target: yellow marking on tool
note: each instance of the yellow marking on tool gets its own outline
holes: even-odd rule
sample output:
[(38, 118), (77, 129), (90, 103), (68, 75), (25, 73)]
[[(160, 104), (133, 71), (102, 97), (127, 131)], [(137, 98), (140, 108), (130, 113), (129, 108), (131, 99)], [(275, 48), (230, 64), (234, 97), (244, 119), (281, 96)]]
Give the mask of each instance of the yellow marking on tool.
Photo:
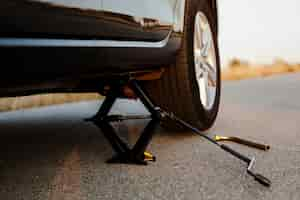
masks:
[(152, 155), (152, 154), (148, 152), (144, 152), (144, 161), (154, 161), (152, 162), (156, 161), (156, 157)]

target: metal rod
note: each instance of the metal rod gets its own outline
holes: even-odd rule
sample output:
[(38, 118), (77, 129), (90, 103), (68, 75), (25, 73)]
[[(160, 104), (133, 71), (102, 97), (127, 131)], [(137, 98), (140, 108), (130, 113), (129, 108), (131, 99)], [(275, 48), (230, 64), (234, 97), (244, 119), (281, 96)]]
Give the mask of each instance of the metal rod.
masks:
[(107, 116), (107, 115), (111, 109), (117, 98), (117, 94), (113, 91), (114, 92), (110, 92), (105, 98), (99, 110), (95, 116), (94, 115), (93, 119), (101, 119), (106, 116)]
[(139, 98), (149, 112), (151, 113), (152, 117), (159, 118), (159, 116), (157, 116), (158, 112), (157, 113), (156, 107), (144, 92), (142, 88), (140, 87), (138, 82), (136, 80), (132, 80), (131, 79), (130, 84), (135, 93)]
[(109, 122), (119, 121), (132, 120), (150, 119), (151, 119), (151, 116), (147, 115), (134, 115), (130, 116), (116, 115), (109, 115), (105, 117), (105, 120)]
[(231, 137), (224, 136), (220, 136), (216, 135), (214, 139), (218, 142), (223, 141), (229, 141), (244, 145), (248, 145), (247, 146), (262, 150), (266, 151), (270, 149), (270, 146), (268, 145), (262, 144), (255, 142), (239, 138), (240, 137), (235, 137), (229, 136)]
[(141, 158), (142, 155), (144, 160), (144, 158), (146, 149), (153, 137), (155, 133), (155, 130), (160, 124), (159, 120), (156, 119), (152, 119), (146, 126), (143, 131), (139, 138), (134, 146), (131, 151), (133, 155), (135, 155), (140, 158)]

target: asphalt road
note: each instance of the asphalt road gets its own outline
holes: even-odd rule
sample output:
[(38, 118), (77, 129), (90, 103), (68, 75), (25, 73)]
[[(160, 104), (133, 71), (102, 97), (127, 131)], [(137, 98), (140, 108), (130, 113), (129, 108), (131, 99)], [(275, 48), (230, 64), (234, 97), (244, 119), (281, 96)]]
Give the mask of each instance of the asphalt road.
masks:
[[(210, 137), (216, 134), (231, 136), (238, 136), (269, 144), (272, 148), (268, 153), (234, 144), (229, 144), (247, 155), (255, 155), (257, 159), (255, 169), (270, 178), (273, 182), (272, 188), (264, 188), (245, 173), (245, 164), (220, 150), (199, 137), (187, 132), (183, 134), (175, 133), (160, 129), (148, 149), (158, 157), (158, 161), (147, 166), (109, 165), (104, 161), (111, 156), (113, 152), (101, 133), (94, 125), (82, 120), (93, 115), (100, 104), (99, 102), (86, 102), (4, 113), (0, 113), (0, 199), (6, 200), (23, 199), (35, 199), (40, 200), (51, 199), (131, 199), (191, 199), (220, 199), (224, 200), (257, 199), (300, 199), (300, 142), (299, 138), (300, 130), (300, 74), (225, 83), (223, 91), (221, 109), (216, 125), (209, 132)], [(124, 124), (117, 124), (116, 128), (121, 131), (122, 136), (132, 142), (136, 138), (138, 130), (142, 128), (145, 122), (141, 121)], [(135, 102), (121, 101), (115, 106), (114, 112), (140, 113), (144, 112), (143, 108)]]

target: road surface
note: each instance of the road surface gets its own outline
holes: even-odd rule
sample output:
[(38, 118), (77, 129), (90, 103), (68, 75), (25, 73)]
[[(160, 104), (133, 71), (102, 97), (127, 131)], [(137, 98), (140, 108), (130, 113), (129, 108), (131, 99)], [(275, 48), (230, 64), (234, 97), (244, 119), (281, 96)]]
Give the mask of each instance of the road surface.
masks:
[[(268, 153), (234, 144), (229, 144), (247, 155), (255, 155), (257, 159), (255, 169), (270, 178), (273, 182), (272, 188), (264, 188), (245, 173), (245, 164), (215, 147), (199, 137), (188, 132), (181, 134), (160, 129), (155, 136), (149, 148), (158, 158), (157, 162), (147, 166), (107, 165), (104, 161), (111, 156), (113, 152), (101, 133), (94, 125), (83, 121), (94, 114), (100, 103), (96, 101), (54, 106), (0, 114), (1, 139), (0, 144), (0, 199), (34, 199), (38, 200), (53, 199), (84, 199), (164, 199), (168, 200), (179, 199), (220, 199), (224, 200), (257, 199), (300, 199), (300, 91), (300, 74), (290, 75), (225, 83), (223, 91), (221, 109), (216, 125), (207, 133), (211, 136), (217, 134), (231, 136), (238, 136), (270, 144), (272, 148)], [(133, 142), (145, 122), (140, 121), (116, 125), (122, 136)], [(135, 102), (121, 101), (114, 107), (114, 112), (143, 113), (143, 108)]]

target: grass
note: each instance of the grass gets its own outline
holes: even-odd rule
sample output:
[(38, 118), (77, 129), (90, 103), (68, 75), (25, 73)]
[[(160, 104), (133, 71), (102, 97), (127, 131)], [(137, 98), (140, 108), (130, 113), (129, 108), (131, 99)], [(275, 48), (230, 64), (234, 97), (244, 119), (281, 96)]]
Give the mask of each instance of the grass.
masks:
[[(273, 64), (267, 65), (254, 65), (237, 59), (233, 59), (228, 65), (226, 69), (222, 71), (222, 80), (228, 81), (237, 80), (247, 79), (252, 78), (263, 77), (288, 73), (300, 72), (300, 64), (289, 64), (281, 60), (276, 60)], [(99, 95), (94, 93), (76, 94), (57, 94), (35, 95), (23, 97), (11, 98), (0, 98), (0, 112), (11, 111), (28, 108), (38, 107), (57, 104), (90, 100), (99, 99), (100, 97)]]
[(267, 65), (258, 65), (250, 64), (244, 61), (241, 61), (237, 59), (235, 59), (231, 61), (226, 69), (222, 71), (222, 80), (239, 80), (253, 78), (270, 76), (283, 74), (290, 73), (300, 72), (300, 64), (290, 64), (282, 60), (278, 60), (274, 61), (274, 63)]
[(90, 93), (78, 94), (70, 93), (66, 94), (62, 93), (64, 94), (50, 94), (36, 95), (28, 96), (13, 98), (1, 98), (0, 101), (0, 112), (8, 111), (12, 111), (22, 109), (52, 105), (65, 103), (82, 101), (99, 99), (100, 97), (99, 95), (95, 93)]

